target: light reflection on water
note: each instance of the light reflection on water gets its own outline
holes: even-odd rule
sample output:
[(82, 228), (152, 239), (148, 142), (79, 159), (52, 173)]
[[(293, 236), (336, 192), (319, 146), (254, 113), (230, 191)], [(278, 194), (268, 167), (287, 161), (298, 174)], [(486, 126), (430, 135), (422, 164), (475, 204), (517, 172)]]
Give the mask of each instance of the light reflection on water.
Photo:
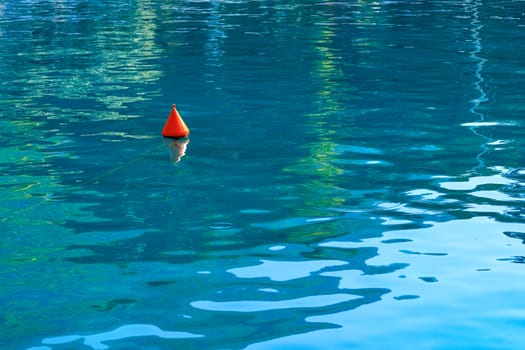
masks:
[(49, 345), (55, 345), (73, 343), (81, 340), (85, 346), (97, 350), (107, 349), (111, 347), (105, 344), (106, 342), (136, 337), (150, 337), (152, 336), (167, 339), (194, 338), (200, 337), (200, 335), (193, 334), (184, 332), (164, 331), (155, 326), (149, 325), (144, 325), (135, 324), (131, 325), (126, 325), (109, 332), (89, 335), (85, 336), (79, 335), (73, 335), (50, 338), (46, 338), (42, 342), (45, 346), (32, 347), (27, 350), (47, 350), (52, 349)]
[[(58, 350), (69, 348), (159, 349), (272, 348), (406, 348), (514, 348), (523, 345), (523, 286), (524, 196), (522, 59), (514, 48), (523, 46), (519, 2), (339, 2), (179, 1), (167, 4), (152, 0), (130, 2), (66, 0), (52, 2), (8, 1), (0, 5), (0, 116), (1, 213), (0, 346), (6, 349)], [(192, 132), (191, 144), (174, 144), (161, 138), (160, 131), (172, 103), (176, 103)]]

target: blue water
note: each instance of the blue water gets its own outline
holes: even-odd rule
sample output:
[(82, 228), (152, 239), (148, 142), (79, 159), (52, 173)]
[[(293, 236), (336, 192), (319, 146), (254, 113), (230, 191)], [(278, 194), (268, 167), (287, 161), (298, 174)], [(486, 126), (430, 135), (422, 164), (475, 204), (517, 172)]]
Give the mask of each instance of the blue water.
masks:
[[(8, 350), (123, 349), (515, 349), (525, 347), (525, 162), (525, 59), (525, 1), (245, 1), (73, 0), (51, 1), (0, 1), (0, 197), (0, 348)], [(191, 131), (184, 156), (159, 134), (174, 102)]]

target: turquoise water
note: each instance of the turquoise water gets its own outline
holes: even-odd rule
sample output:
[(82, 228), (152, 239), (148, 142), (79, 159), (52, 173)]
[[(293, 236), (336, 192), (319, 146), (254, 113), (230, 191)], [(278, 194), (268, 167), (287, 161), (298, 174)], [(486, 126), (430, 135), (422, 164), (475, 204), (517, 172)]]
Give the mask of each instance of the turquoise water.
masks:
[[(525, 245), (524, 83), (525, 9), (524, 1), (157, 1), (76, 0), (46, 1), (0, 1), (0, 130), (1, 144), (0, 347), (7, 350), (174, 349), (513, 349), (525, 346)], [(159, 135), (173, 102), (192, 131), (184, 156), (178, 160), (174, 145)]]

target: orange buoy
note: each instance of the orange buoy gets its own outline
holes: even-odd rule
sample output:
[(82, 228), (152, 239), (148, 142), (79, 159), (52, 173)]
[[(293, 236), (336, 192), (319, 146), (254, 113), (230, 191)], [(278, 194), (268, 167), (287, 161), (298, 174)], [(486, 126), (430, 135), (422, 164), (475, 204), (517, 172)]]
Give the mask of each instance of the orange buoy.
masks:
[(162, 130), (162, 136), (166, 137), (175, 138), (185, 137), (189, 135), (189, 129), (178, 112), (174, 103), (172, 109), (164, 126)]

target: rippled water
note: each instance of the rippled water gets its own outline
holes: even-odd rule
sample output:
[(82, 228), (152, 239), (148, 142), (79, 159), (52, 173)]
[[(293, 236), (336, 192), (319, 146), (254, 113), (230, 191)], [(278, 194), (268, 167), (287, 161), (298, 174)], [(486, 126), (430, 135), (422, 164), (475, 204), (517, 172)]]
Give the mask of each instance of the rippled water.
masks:
[[(1, 349), (46, 350), (81, 349), (315, 349), (440, 348), (507, 349), (524, 347), (525, 311), (525, 238), (524, 89), (525, 3), (521, 1), (209, 1), (23, 0), (0, 2), (0, 127), (1, 148), (0, 343)], [(169, 142), (158, 135), (174, 102), (191, 130), (185, 156), (175, 165)]]

